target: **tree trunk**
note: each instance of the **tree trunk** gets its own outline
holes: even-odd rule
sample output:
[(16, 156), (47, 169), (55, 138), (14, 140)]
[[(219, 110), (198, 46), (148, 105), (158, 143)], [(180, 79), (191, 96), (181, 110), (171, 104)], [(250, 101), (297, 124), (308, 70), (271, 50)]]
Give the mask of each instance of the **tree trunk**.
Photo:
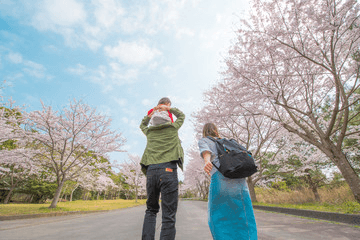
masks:
[(251, 177), (248, 177), (247, 180), (247, 182), (249, 190), (250, 195), (252, 202), (258, 202), (257, 199), (254, 187), (255, 187), (255, 184), (253, 182)]
[(136, 204), (138, 201), (138, 188), (136, 185), (135, 192), (135, 196), (136, 194), (135, 199)]
[(10, 202), (11, 198), (11, 196), (15, 187), (13, 185), (10, 189), (10, 190), (6, 197), (4, 201), (4, 204), (8, 204)]
[(80, 184), (77, 184), (75, 188), (71, 191), (70, 197), (70, 201), (69, 199), (70, 203), (72, 201), (73, 193), (77, 188)]
[(28, 194), (25, 199), (24, 201), (29, 203), (30, 201), (31, 195)]
[(312, 187), (313, 194), (314, 192), (315, 200), (316, 202), (320, 202), (321, 200), (320, 196), (317, 190), (318, 189), (315, 185), (313, 189)]
[(88, 190), (84, 191), (82, 199), (85, 201), (86, 199), (87, 201), (87, 197), (88, 191), (86, 191)]
[(53, 200), (49, 208), (56, 208), (56, 206), (58, 202), (61, 192), (64, 182), (62, 180), (58, 185), (57, 189), (54, 196)]
[(353, 168), (350, 164), (345, 155), (342, 151), (337, 150), (335, 146), (334, 147), (327, 149), (324, 152), (335, 164), (338, 168), (342, 174), (342, 175), (352, 191), (353, 194), (355, 199), (359, 204), (360, 202), (360, 179)]
[(98, 191), (97, 194), (97, 200), (99, 200), (100, 193)]
[(312, 191), (314, 195), (315, 199), (316, 202), (320, 202), (321, 199), (320, 198), (319, 194), (317, 190), (318, 188), (317, 186), (313, 181), (310, 174), (307, 174), (306, 177)]

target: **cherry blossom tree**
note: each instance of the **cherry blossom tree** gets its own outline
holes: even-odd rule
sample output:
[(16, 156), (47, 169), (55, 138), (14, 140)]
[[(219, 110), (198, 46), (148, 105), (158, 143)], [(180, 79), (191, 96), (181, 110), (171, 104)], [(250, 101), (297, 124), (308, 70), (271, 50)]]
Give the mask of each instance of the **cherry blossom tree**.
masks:
[(210, 177), (204, 170), (204, 161), (201, 157), (197, 146), (193, 145), (187, 152), (187, 156), (189, 160), (186, 166), (184, 173), (184, 183), (183, 190), (193, 190), (199, 194), (202, 199), (206, 199), (208, 196), (210, 181)]
[(114, 171), (111, 175), (111, 177), (113, 181), (116, 186), (112, 189), (114, 194), (115, 198), (120, 198), (121, 192), (122, 191), (124, 190), (125, 186), (125, 180), (123, 176), (120, 172), (116, 173)]
[(77, 181), (73, 187), (72, 187), (69, 200), (71, 202), (73, 198), (73, 195), (75, 191), (80, 185), (79, 181), (78, 183)]
[(286, 178), (290, 174), (294, 177), (299, 177), (305, 180), (308, 184), (310, 189), (313, 193), (316, 201), (320, 201), (320, 197), (317, 190), (320, 183), (323, 183), (326, 179), (326, 177), (322, 171), (326, 170), (333, 165), (332, 164), (328, 157), (320, 150), (313, 145), (303, 140), (296, 135), (293, 134), (289, 135), (289, 134), (281, 139), (281, 142), (284, 143), (284, 147), (278, 152), (277, 157), (276, 166), (279, 166), (279, 169), (275, 172), (276, 179), (281, 179)]
[[(200, 139), (203, 126), (207, 122), (213, 122), (218, 126), (221, 137), (232, 138), (236, 140), (252, 152), (258, 166), (258, 172), (252, 176), (247, 178), (247, 181), (252, 201), (256, 202), (255, 184), (264, 185), (271, 181), (277, 181), (282, 174), (287, 173), (291, 173), (297, 176), (308, 175), (313, 166), (319, 166), (327, 157), (315, 151), (313, 145), (306, 144), (300, 137), (287, 131), (279, 123), (263, 115), (258, 114), (256, 115), (249, 112), (239, 104), (241, 96), (237, 93), (236, 82), (224, 80), (226, 81), (220, 81), (210, 89), (204, 93), (204, 107), (197, 112), (193, 114), (195, 129)], [(301, 166), (292, 164), (289, 159), (294, 158), (295, 155), (301, 162)], [(301, 148), (297, 146), (308, 146)]]
[(204, 93), (205, 105), (201, 110), (193, 114), (195, 128), (199, 138), (204, 124), (208, 122), (214, 123), (219, 129), (220, 136), (235, 140), (251, 151), (258, 167), (258, 172), (247, 179), (247, 181), (252, 201), (257, 201), (254, 186), (259, 182), (272, 176), (278, 171), (284, 171), (284, 167), (280, 168), (271, 168), (272, 172), (267, 166), (271, 164), (280, 166), (277, 161), (277, 154), (284, 146), (286, 143), (279, 141), (288, 133), (282, 129), (281, 125), (261, 115), (253, 115), (247, 111), (238, 104), (238, 96), (236, 90), (233, 85), (222, 82), (218, 82), (218, 84), (214, 86), (209, 90)]
[(72, 100), (68, 107), (64, 107), (61, 111), (54, 111), (51, 107), (43, 105), (42, 111), (36, 111), (26, 114), (27, 123), (27, 131), (24, 131), (24, 137), (31, 139), (33, 145), (37, 153), (33, 155), (32, 159), (37, 165), (54, 173), (57, 185), (58, 186), (50, 208), (55, 208), (59, 199), (63, 185), (68, 180), (72, 180), (76, 179), (83, 173), (84, 169), (91, 171), (97, 168), (101, 168), (102, 162), (100, 161), (101, 157), (105, 157), (108, 152), (120, 151), (125, 141), (120, 134), (110, 129), (111, 119), (96, 112), (96, 110), (80, 101)]
[(5, 205), (9, 202), (14, 191), (19, 185), (32, 175), (37, 174), (40, 169), (36, 166), (35, 166), (28, 156), (31, 151), (28, 147), (27, 151), (21, 148), (27, 144), (26, 140), (21, 137), (23, 118), (22, 109), (13, 106), (13, 102), (10, 101), (6, 103), (1, 102), (0, 109), (0, 185), (9, 191), (4, 201)]
[(104, 201), (105, 199), (106, 191), (111, 188), (115, 188), (116, 186), (111, 178), (106, 174), (101, 174), (99, 175), (98, 175), (94, 182), (93, 186), (93, 190), (97, 191), (98, 192), (98, 196), (97, 199), (99, 199), (100, 194), (103, 193), (104, 193)]
[[(16, 121), (17, 123), (16, 117), (12, 113), (13, 110), (3, 107), (0, 107), (0, 144), (2, 144), (7, 141), (9, 140), (13, 140), (15, 136), (14, 137), (14, 132), (16, 129)], [(15, 123), (15, 127), (14, 125)]]
[(144, 174), (142, 173), (140, 165), (141, 157), (135, 154), (129, 154), (128, 156), (128, 160), (123, 163), (119, 165), (120, 172), (123, 176), (131, 188), (131, 189), (135, 191), (135, 201), (137, 202), (139, 194), (140, 195), (142, 195), (146, 193), (146, 178)]
[(20, 154), (18, 150), (2, 150), (3, 156), (0, 161), (3, 169), (6, 169), (6, 171), (1, 171), (3, 176), (1, 179), (0, 184), (6, 187), (9, 191), (4, 201), (4, 204), (8, 204), (14, 191), (20, 184), (27, 180), (30, 176), (38, 174), (40, 170), (30, 159), (24, 156), (24, 154)]
[(250, 17), (243, 19), (240, 27), (237, 32), (237, 40), (231, 48), (226, 61), (228, 68), (223, 74), (227, 81), (232, 83), (238, 94), (239, 98), (238, 104), (254, 115), (263, 115), (280, 124), (289, 132), (293, 133), (320, 150), (338, 167), (353, 193), (356, 200), (360, 203), (360, 180), (351, 165), (343, 148), (345, 139), (355, 139), (359, 146), (359, 125), (348, 124), (360, 115), (350, 109), (359, 101), (359, 96), (356, 92), (360, 86), (359, 76), (360, 72), (360, 34), (359, 5), (356, 0), (344, 0), (340, 1), (330, 0), (253, 0)]

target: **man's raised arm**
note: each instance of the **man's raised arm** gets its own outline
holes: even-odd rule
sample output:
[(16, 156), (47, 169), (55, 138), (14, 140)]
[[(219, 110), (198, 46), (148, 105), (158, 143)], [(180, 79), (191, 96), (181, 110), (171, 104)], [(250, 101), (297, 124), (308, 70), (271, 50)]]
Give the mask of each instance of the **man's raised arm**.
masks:
[(185, 114), (183, 112), (176, 108), (171, 108), (169, 111), (177, 117), (176, 121), (172, 124), (174, 125), (176, 129), (178, 129), (183, 125), (185, 118)]
[(151, 118), (147, 115), (142, 119), (140, 126), (141, 131), (146, 135), (148, 130), (148, 125)]

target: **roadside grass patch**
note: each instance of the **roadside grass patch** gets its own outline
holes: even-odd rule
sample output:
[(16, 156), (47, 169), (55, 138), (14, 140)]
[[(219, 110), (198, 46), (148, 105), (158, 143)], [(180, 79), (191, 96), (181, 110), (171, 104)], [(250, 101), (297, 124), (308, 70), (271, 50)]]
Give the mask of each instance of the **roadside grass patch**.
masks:
[(349, 214), (360, 214), (360, 204), (356, 202), (349, 202), (351, 201), (339, 204), (318, 203), (314, 203), (292, 204), (275, 204), (256, 202), (258, 203), (253, 203), (253, 205), (278, 207), (289, 208), (306, 210), (310, 210), (328, 212), (344, 213)]
[(328, 212), (344, 213), (349, 214), (360, 214), (360, 204), (355, 199), (348, 185), (344, 185), (335, 188), (323, 187), (318, 189), (318, 193), (320, 197), (320, 201), (318, 203), (315, 199), (314, 194), (310, 189), (305, 188), (297, 190), (266, 188), (255, 187), (255, 190), (258, 202), (252, 204), (254, 205), (269, 206), (310, 210)]
[(128, 200), (119, 199), (115, 200), (98, 200), (86, 201), (80, 200), (69, 202), (59, 202), (56, 208), (49, 209), (50, 203), (40, 204), (0, 204), (0, 216), (8, 216), (28, 214), (54, 213), (56, 212), (79, 211), (91, 211), (112, 210), (131, 207), (145, 204), (146, 200), (147, 199), (139, 200), (136, 204), (135, 200)]

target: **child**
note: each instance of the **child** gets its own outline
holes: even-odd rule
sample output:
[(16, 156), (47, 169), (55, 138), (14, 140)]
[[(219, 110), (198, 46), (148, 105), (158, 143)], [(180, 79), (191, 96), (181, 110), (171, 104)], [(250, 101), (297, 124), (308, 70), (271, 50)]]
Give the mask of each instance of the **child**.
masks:
[(152, 126), (156, 126), (162, 124), (164, 124), (168, 122), (171, 122), (172, 119), (170, 117), (168, 111), (154, 110), (152, 116), (151, 115), (150, 125)]
[[(170, 107), (171, 106), (171, 102), (169, 98), (165, 97), (159, 100), (158, 105), (154, 108), (148, 111), (148, 116), (152, 118), (150, 122), (150, 124), (154, 126), (154, 122), (155, 123), (156, 123), (155, 125), (157, 125), (165, 123), (168, 121), (174, 122), (173, 119), (172, 113), (169, 112), (171, 111), (167, 111), (167, 114), (165, 114), (166, 112), (161, 111), (160, 106), (161, 105), (166, 105)], [(153, 119), (154, 117), (154, 121)], [(167, 115), (169, 116), (166, 116)]]

